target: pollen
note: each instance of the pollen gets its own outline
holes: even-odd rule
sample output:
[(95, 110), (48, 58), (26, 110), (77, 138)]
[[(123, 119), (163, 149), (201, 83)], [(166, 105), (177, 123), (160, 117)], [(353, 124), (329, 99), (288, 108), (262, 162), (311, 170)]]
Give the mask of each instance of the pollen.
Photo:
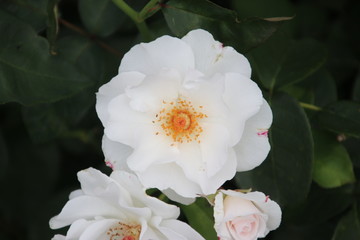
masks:
[(159, 112), (155, 116), (155, 120), (152, 122), (160, 126), (161, 131), (154, 132), (157, 135), (164, 135), (171, 138), (172, 142), (171, 146), (176, 146), (177, 143), (188, 143), (194, 141), (200, 143), (200, 137), (203, 130), (201, 126), (201, 120), (208, 117), (207, 115), (202, 112), (204, 107), (205, 106), (198, 106), (194, 105), (191, 101), (187, 100), (182, 97), (180, 97), (175, 101), (168, 102), (163, 100), (162, 103), (163, 106)]
[(116, 224), (107, 231), (108, 240), (139, 240), (141, 231), (141, 225), (135, 224), (136, 225), (121, 223), (123, 222), (119, 222)]

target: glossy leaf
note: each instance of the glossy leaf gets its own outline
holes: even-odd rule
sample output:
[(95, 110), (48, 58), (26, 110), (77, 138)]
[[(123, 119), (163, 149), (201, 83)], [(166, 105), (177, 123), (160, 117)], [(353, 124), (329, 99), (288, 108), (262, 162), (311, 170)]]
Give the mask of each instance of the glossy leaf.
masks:
[(258, 79), (265, 87), (271, 90), (281, 88), (304, 80), (319, 69), (325, 62), (326, 58), (326, 52), (323, 46), (314, 40), (309, 39), (299, 40), (300, 41), (289, 40), (286, 36), (281, 33), (279, 33), (264, 44), (256, 49), (255, 49), (249, 53), (249, 60)]
[(341, 101), (333, 103), (327, 106), (321, 111), (317, 114), (317, 118), (319, 126), (334, 132), (347, 135), (356, 137), (360, 138), (360, 103), (348, 101)]
[(59, 57), (50, 55), (48, 42), (44, 38), (37, 36), (30, 26), (21, 22), (12, 16), (0, 10), (0, 31), (8, 33), (0, 39), (0, 103), (14, 101), (26, 105), (57, 101), (68, 97), (92, 84), (89, 78), (78, 72), (75, 67), (70, 64)]
[[(314, 183), (312, 186), (309, 194), (305, 201), (298, 205), (293, 208), (288, 209), (284, 214), (284, 218), (283, 218), (285, 222), (290, 222), (296, 225), (316, 225), (327, 222), (330, 220), (335, 218), (345, 210), (352, 204), (353, 198), (352, 196), (354, 189), (352, 185), (347, 185), (337, 188), (325, 189), (321, 187)], [(334, 206), (338, 206), (335, 209)]]
[(355, 181), (355, 177), (351, 160), (345, 148), (342, 144), (337, 141), (336, 136), (319, 131), (313, 129), (314, 145), (314, 161), (313, 178), (316, 183), (325, 188), (332, 188), (341, 186), (345, 184), (351, 183)]
[(232, 46), (239, 51), (244, 53), (266, 41), (272, 34), (274, 34), (281, 25), (283, 21), (291, 19), (289, 18), (271, 19), (251, 18), (239, 20), (235, 12), (221, 7), (209, 1), (203, 0), (194, 1), (190, 0), (170, 0), (163, 8), (163, 12), (168, 25), (172, 32), (180, 38), (191, 30), (201, 28), (207, 30), (213, 34), (216, 39), (221, 41), (228, 45)]
[(350, 211), (349, 213), (342, 218), (339, 222), (337, 226), (333, 237), (332, 240), (356, 240), (360, 239), (360, 221), (359, 214), (357, 210), (357, 206), (355, 205)]
[(181, 209), (184, 213), (190, 225), (206, 239), (209, 240), (216, 240), (217, 236), (215, 231), (213, 227), (214, 225), (213, 212), (212, 208), (206, 200), (202, 198), (198, 198), (195, 203), (194, 203), (190, 205), (181, 205), (180, 207)]
[(102, 37), (106, 37), (114, 33), (121, 25), (125, 19), (125, 14), (110, 0), (79, 0), (79, 8), (80, 16), (84, 24), (89, 31), (94, 34), (98, 35)]
[(79, 37), (67, 37), (58, 40), (58, 56), (64, 58), (75, 67), (78, 71), (92, 79), (94, 86), (86, 89), (71, 97), (51, 104), (44, 104), (32, 107), (23, 108), (23, 117), (29, 133), (32, 140), (37, 143), (45, 142), (60, 137), (68, 136), (70, 130), (79, 123), (94, 106), (95, 102), (95, 93), (101, 84), (110, 80), (112, 75), (114, 75), (118, 66), (118, 59), (114, 58), (107, 58), (108, 54), (89, 40)]
[(243, 188), (250, 188), (261, 191), (269, 195), (282, 205), (294, 205), (302, 201), (307, 195), (310, 187), (313, 158), (313, 142), (309, 125), (306, 115), (295, 99), (285, 94), (276, 94), (270, 102), (274, 118), (269, 134), (270, 136), (271, 150), (266, 160), (258, 167), (253, 170), (246, 172), (237, 174), (236, 179), (237, 183)]
[(22, 21), (28, 23), (36, 32), (40, 32), (46, 28), (47, 12), (47, 6), (48, 0), (23, 0), (19, 1), (9, 0), (0, 1), (0, 9), (10, 14), (15, 16)]
[(232, 4), (234, 8), (238, 13), (242, 17), (250, 17), (254, 16), (263, 17), (288, 16), (292, 16), (296, 14), (292, 3), (288, 0), (257, 0), (247, 1), (231, 0)]

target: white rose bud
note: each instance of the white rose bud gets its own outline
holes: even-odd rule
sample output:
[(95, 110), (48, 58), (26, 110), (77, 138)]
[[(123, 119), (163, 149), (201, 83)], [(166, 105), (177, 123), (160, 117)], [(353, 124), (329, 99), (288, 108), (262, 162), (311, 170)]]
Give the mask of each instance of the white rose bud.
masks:
[(215, 197), (214, 215), (215, 221), (215, 226), (214, 226), (220, 240), (253, 240), (265, 237), (270, 231), (279, 227), (281, 220), (281, 209), (277, 203), (269, 199), (269, 197), (260, 192), (255, 192), (245, 193), (229, 190), (221, 190)]

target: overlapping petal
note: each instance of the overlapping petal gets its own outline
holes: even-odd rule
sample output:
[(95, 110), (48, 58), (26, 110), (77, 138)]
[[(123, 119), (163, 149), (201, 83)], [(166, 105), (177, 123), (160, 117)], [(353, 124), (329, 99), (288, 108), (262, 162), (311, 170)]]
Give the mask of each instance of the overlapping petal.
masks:
[[(72, 197), (65, 205), (60, 214), (54, 217), (50, 221), (50, 227), (54, 229), (66, 226), (71, 225), (66, 236), (56, 235), (53, 239), (72, 240), (78, 239), (81, 240), (109, 240), (116, 236), (124, 238), (130, 236), (137, 240), (148, 240), (155, 239), (162, 240), (173, 239), (173, 236), (177, 236), (176, 239), (193, 240), (202, 240), (204, 239), (189, 226), (176, 220), (180, 213), (177, 207), (163, 202), (156, 198), (146, 195), (144, 188), (135, 175), (122, 171), (114, 171), (109, 177), (94, 169), (90, 168), (78, 173), (78, 177), (82, 187), (82, 191), (77, 191), (76, 196)], [(181, 227), (185, 232), (173, 228), (175, 226)]]

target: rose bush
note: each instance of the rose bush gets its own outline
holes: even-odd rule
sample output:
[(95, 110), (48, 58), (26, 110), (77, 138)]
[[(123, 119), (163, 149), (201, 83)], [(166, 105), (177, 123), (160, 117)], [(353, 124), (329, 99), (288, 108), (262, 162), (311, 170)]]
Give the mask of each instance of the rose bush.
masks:
[(150, 43), (142, 43), (135, 46), (124, 56), (121, 62), (118, 75), (100, 88), (97, 94), (96, 110), (104, 128), (103, 149), (107, 164), (114, 169), (125, 169), (135, 172), (144, 186), (150, 188), (155, 187), (163, 191), (172, 199), (184, 203), (188, 203), (199, 194), (212, 194), (227, 180), (233, 178), (236, 172), (249, 170), (259, 165), (266, 157), (270, 148), (266, 133), (272, 122), (272, 113), (257, 84), (251, 80), (251, 69), (247, 59), (231, 47), (224, 47), (222, 43), (214, 40), (211, 34), (203, 30), (193, 30), (181, 39), (168, 36), (163, 36)]
[(214, 226), (220, 240), (253, 240), (264, 237), (272, 230), (276, 229), (280, 225), (281, 219), (281, 209), (277, 203), (269, 199), (269, 197), (260, 192), (252, 192), (246, 193), (230, 190), (222, 190), (215, 196), (214, 216), (215, 220), (215, 224)]
[(57, 235), (52, 239), (57, 240), (96, 240), (100, 239), (105, 240), (148, 240), (152, 239), (163, 240), (171, 239), (188, 240), (204, 240), (201, 236), (187, 224), (175, 219), (180, 215), (179, 208), (165, 203), (156, 198), (146, 195), (136, 176), (122, 171), (114, 171), (109, 177), (95, 169), (89, 168), (78, 173), (78, 177), (81, 184), (81, 189), (75, 191), (70, 194), (70, 199), (59, 214), (50, 220), (50, 227), (53, 229), (61, 228), (71, 224), (66, 236), (61, 235)]

